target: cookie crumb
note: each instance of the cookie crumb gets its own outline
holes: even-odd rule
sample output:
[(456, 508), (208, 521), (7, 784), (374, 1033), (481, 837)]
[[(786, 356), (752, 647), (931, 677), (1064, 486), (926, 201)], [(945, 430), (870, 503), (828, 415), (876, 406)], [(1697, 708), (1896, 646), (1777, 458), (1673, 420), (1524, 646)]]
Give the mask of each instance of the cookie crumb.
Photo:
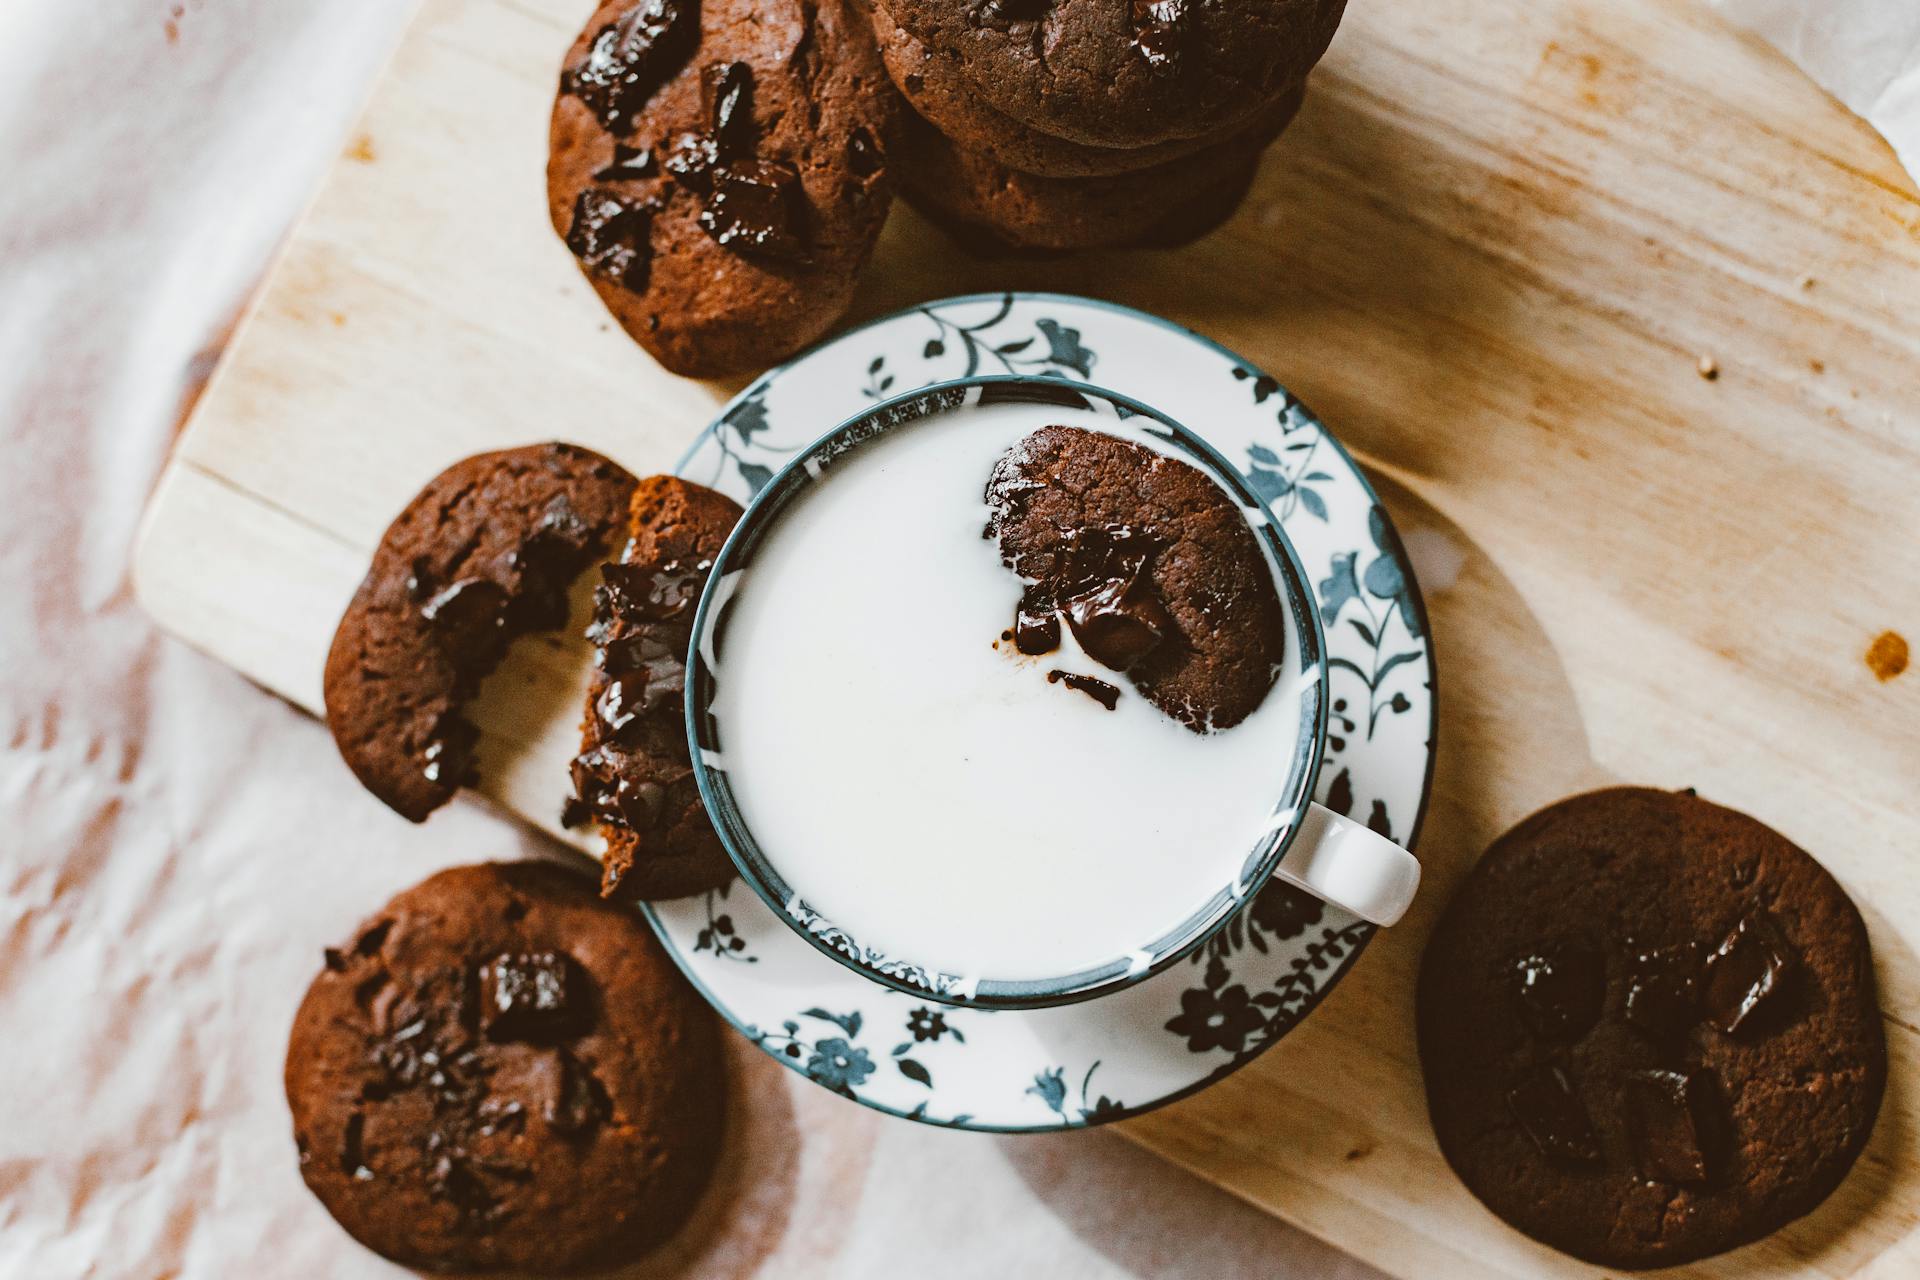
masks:
[(1893, 680), (1906, 670), (1910, 661), (1910, 649), (1907, 640), (1897, 632), (1888, 630), (1876, 637), (1865, 654), (1865, 662), (1876, 678), (1883, 683)]
[(1826, 364), (1823, 360), (1816, 358), (1809, 359), (1809, 367), (1812, 372), (1816, 374), (1823, 374), (1826, 370)]
[(1799, 277), (1797, 284), (1799, 288), (1804, 291), (1810, 291), (1816, 286), (1816, 278), (1810, 274), (1804, 274)]
[(361, 134), (355, 139), (346, 152), (347, 158), (360, 163), (370, 164), (375, 163), (377, 156), (371, 134)]
[(1709, 381), (1717, 380), (1720, 373), (1719, 365), (1713, 356), (1704, 354), (1699, 357), (1697, 368), (1700, 377)]

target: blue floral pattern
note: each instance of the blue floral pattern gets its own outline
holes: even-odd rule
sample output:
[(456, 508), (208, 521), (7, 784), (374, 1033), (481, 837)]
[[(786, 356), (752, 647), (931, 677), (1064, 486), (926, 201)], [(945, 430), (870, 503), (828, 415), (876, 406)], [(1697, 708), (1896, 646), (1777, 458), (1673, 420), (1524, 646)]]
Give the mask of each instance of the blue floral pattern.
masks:
[[(1317, 798), (1394, 839), (1411, 842), (1425, 807), (1433, 736), (1433, 666), (1425, 615), (1399, 536), (1357, 467), (1308, 410), (1273, 378), (1206, 340), (1154, 318), (1096, 301), (1052, 295), (996, 294), (934, 302), (847, 333), (757, 381), (732, 402), (681, 463), (680, 473), (746, 501), (800, 446), (880, 398), (967, 373), (1020, 372), (1088, 380), (1154, 404), (1208, 436), (1266, 499), (1313, 576), (1329, 657), (1331, 732)], [(1020, 1133), (1104, 1123), (1174, 1100), (1236, 1069), (1289, 1033), (1364, 949), (1373, 927), (1275, 881), (1186, 962), (1101, 1001), (1037, 1011), (985, 1012), (878, 987), (811, 949), (752, 894), (718, 892), (647, 909), (669, 950), (724, 1015), (779, 1061), (840, 1096), (929, 1125)]]

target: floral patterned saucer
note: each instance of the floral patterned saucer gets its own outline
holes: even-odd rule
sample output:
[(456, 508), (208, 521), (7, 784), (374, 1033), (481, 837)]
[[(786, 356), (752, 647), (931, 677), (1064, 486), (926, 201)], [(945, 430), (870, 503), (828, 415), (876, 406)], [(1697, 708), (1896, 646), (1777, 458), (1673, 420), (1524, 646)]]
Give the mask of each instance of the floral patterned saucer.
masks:
[[(1399, 538), (1360, 470), (1314, 416), (1274, 380), (1223, 348), (1165, 320), (1109, 303), (1066, 295), (1022, 293), (956, 297), (898, 313), (838, 336), (759, 379), (728, 405), (680, 463), (679, 474), (746, 502), (794, 451), (873, 402), (929, 383), (979, 373), (1014, 372), (1092, 381), (1157, 406), (1190, 426), (1239, 467), (1280, 519), (1315, 585), (1328, 642), (1332, 728), (1317, 799), (1410, 847), (1426, 809), (1434, 733), (1434, 675), (1425, 610)], [(765, 1051), (825, 1087), (872, 1108), (931, 1124), (981, 1131), (1028, 1132), (1110, 1123), (1180, 1098), (1235, 1070), (1284, 1036), (1313, 1009), (1358, 957), (1373, 927), (1275, 882), (1187, 961), (1129, 989), (1089, 1003), (1035, 1010), (993, 1011), (940, 1006), (869, 981), (811, 948), (739, 883), (721, 890), (648, 908), (654, 926), (686, 973), (722, 1014)]]

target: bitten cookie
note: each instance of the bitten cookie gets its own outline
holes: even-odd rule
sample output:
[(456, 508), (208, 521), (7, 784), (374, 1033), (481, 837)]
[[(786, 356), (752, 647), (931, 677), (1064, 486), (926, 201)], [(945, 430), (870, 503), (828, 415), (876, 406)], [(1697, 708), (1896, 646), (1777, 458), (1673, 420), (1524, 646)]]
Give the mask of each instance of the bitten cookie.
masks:
[(878, 56), (866, 17), (848, 0), (610, 0), (599, 7), (568, 54), (551, 125), (548, 187), (551, 219), (600, 297), (626, 330), (671, 371), (705, 377), (759, 370), (818, 338), (844, 313), (891, 205), (888, 155), (901, 105)]
[(965, 84), (986, 106), (1037, 132), (1092, 146), (1134, 148), (1223, 133), (1251, 121), (1266, 107), (1301, 85), (1333, 39), (1346, 0), (948, 0), (875, 0), (886, 19), (940, 57), (953, 57)]
[(1239, 507), (1217, 483), (1195, 467), (1130, 441), (1076, 428), (1051, 425), (1034, 432), (1000, 458), (987, 485), (988, 537), (996, 540), (1003, 563), (1028, 584), (1009, 636), (1022, 654), (1051, 653), (1060, 643), (1063, 622), (1089, 657), (1127, 675), (1143, 697), (1196, 733), (1231, 728), (1258, 708), (1275, 681), (1285, 644), (1285, 620), (1271, 570)]
[(1887, 1061), (1864, 924), (1845, 892), (1813, 858), (1758, 821), (1684, 793), (1622, 787), (1569, 798), (1533, 815), (1493, 844), (1450, 903), (1425, 951), (1418, 990), (1418, 1035), (1432, 1121), (1443, 1152), (1464, 1183), (1497, 1215), (1535, 1239), (1596, 1264), (1631, 1269), (1679, 1264), (1751, 1242), (1811, 1210), (1839, 1184), (1867, 1141), (1882, 1099)]
[(897, 164), (903, 189), (914, 206), (974, 248), (1051, 251), (1127, 247), (1170, 247), (1203, 236), (1233, 214), (1252, 183), (1262, 152), (1291, 120), (1301, 101), (1295, 93), (1269, 119), (1231, 139), (1147, 170), (1107, 177), (1049, 178), (1010, 170), (985, 153), (966, 150), (924, 121), (910, 121)]
[(724, 1102), (723, 1069), (712, 1016), (640, 919), (595, 897), (591, 881), (546, 863), (473, 865), (442, 872), (397, 896), (326, 960), (295, 1016), (284, 1075), (303, 1178), (339, 1224), (368, 1248), (406, 1265), (434, 1270), (573, 1271), (631, 1256), (670, 1237), (694, 1207), (720, 1149)]
[(343, 758), (367, 789), (410, 821), (421, 822), (470, 780), (476, 732), (460, 709), (518, 636), (565, 626), (571, 581), (607, 550), (612, 536), (622, 527), (635, 479), (604, 456), (557, 442), (474, 456), (438, 475), (410, 502), (384, 534), (368, 571), (337, 628), (323, 673), (326, 719)]
[(1138, 147), (1095, 146), (1068, 140), (1029, 126), (989, 106), (969, 84), (956, 56), (934, 51), (895, 24), (886, 9), (876, 6), (872, 11), (874, 29), (888, 73), (915, 113), (967, 151), (979, 151), (1009, 170), (1051, 178), (1107, 177), (1156, 167), (1226, 139), (1242, 129), (1281, 115), (1290, 117), (1298, 106), (1300, 90), (1296, 88), (1259, 113), (1252, 124)]
[(631, 506), (628, 541), (619, 562), (603, 566), (590, 637), (598, 651), (584, 719), (582, 749), (572, 765), (576, 799), (567, 816), (570, 826), (592, 821), (606, 841), (603, 893), (632, 899), (655, 900), (689, 895), (726, 884), (735, 871), (709, 820), (692, 773), (684, 708), (685, 668), (696, 606), (712, 565), (743, 510), (724, 495), (667, 475), (640, 481)]

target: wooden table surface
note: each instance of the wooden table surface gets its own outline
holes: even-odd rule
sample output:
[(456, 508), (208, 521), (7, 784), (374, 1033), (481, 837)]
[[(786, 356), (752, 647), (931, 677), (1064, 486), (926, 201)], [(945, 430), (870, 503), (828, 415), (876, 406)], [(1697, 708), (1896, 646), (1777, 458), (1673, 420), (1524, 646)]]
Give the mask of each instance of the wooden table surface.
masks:
[[(1005, 287), (1087, 292), (1171, 316), (1258, 361), (1315, 408), (1370, 469), (1422, 569), (1442, 679), (1438, 788), (1419, 848), (1429, 879), (1412, 917), (1382, 938), (1322, 1008), (1274, 1052), (1192, 1100), (1122, 1126), (1128, 1137), (1403, 1277), (1596, 1274), (1508, 1232), (1447, 1171), (1428, 1130), (1412, 1038), (1410, 993), (1424, 932), (1461, 872), (1494, 835), (1542, 803), (1611, 780), (1696, 788), (1775, 825), (1828, 863), (1864, 909), (1876, 951), (1894, 1067), (1886, 1108), (1862, 1163), (1825, 1207), (1770, 1239), (1687, 1275), (1920, 1275), (1920, 1178), (1914, 1155), (1920, 1023), (1920, 672), (1894, 675), (1895, 634), (1920, 641), (1920, 195), (1878, 139), (1777, 55), (1688, 0), (1356, 0), (1299, 120), (1270, 156), (1246, 205), (1226, 228), (1186, 250), (1013, 263), (969, 259), (909, 211), (897, 213), (859, 295), (855, 319), (942, 295)], [(311, 710), (331, 629), (385, 523), (425, 479), (458, 456), (531, 439), (573, 438), (643, 471), (667, 469), (729, 388), (672, 379), (610, 325), (546, 224), (541, 177), (553, 76), (586, 0), (430, 0), (183, 437), (135, 553), (139, 595), (163, 626)], [(577, 644), (524, 644), (483, 698), (489, 794), (546, 821), (553, 753), (566, 747), (583, 660)]]

